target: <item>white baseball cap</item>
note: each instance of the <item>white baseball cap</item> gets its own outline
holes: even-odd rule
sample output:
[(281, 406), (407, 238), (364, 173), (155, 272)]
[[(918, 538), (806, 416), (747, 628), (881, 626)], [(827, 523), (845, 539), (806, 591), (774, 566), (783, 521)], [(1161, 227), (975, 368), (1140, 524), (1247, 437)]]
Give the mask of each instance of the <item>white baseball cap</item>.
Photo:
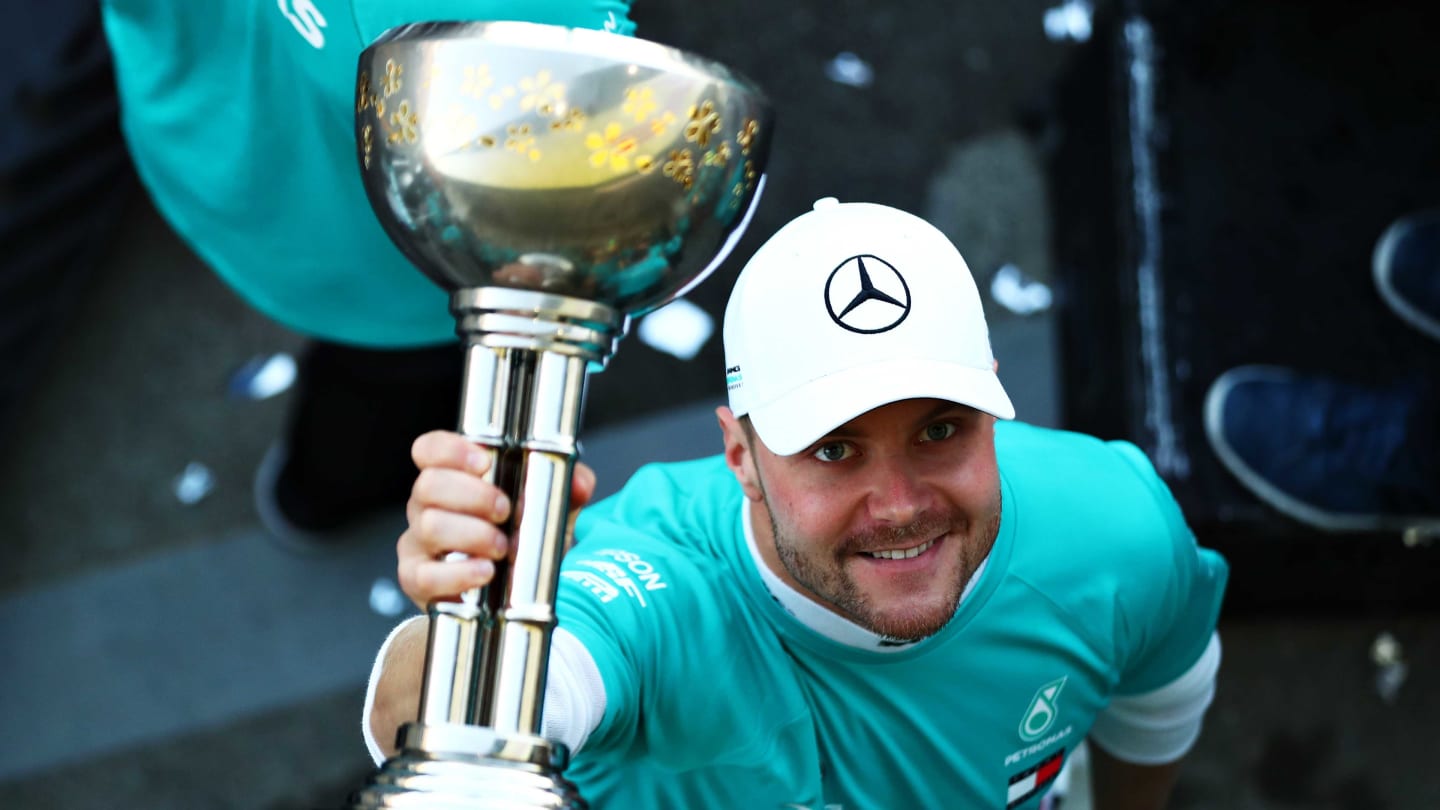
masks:
[(742, 270), (728, 302), (723, 327), (729, 406), (736, 416), (748, 415), (763, 443), (779, 456), (798, 453), (841, 425), (874, 408), (905, 399), (934, 398), (963, 404), (1003, 419), (1013, 419), (1014, 409), (995, 372), (987, 327), (975, 282), (959, 251), (938, 229), (916, 216), (879, 204), (843, 203), (827, 197), (781, 229), (758, 250)]

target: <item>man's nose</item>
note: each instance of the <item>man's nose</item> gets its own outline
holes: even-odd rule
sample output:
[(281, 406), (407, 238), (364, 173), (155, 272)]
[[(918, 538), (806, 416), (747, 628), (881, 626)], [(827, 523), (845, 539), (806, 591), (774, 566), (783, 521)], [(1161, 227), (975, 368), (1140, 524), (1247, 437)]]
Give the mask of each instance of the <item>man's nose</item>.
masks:
[(870, 486), (869, 509), (872, 519), (890, 525), (901, 526), (911, 523), (930, 506), (931, 488), (919, 474), (902, 461), (889, 461), (878, 465)]

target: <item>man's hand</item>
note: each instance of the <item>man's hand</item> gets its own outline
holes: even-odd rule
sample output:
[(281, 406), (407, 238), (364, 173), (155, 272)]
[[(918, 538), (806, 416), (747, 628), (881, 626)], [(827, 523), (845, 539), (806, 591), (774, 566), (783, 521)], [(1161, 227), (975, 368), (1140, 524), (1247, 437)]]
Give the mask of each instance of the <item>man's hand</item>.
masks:
[[(493, 462), (492, 452), (453, 432), (435, 431), (420, 436), (412, 445), (412, 458), (420, 471), (406, 509), (409, 526), (397, 543), (398, 575), (401, 588), (422, 610), (434, 601), (455, 598), (464, 591), (488, 584), (495, 574), (494, 562), (513, 552), (502, 528), (513, 506), (503, 492), (482, 478)], [(576, 464), (571, 491), (572, 523), (575, 512), (589, 501), (595, 486), (595, 475), (587, 465)], [(447, 559), (452, 552), (462, 552), (467, 558)]]

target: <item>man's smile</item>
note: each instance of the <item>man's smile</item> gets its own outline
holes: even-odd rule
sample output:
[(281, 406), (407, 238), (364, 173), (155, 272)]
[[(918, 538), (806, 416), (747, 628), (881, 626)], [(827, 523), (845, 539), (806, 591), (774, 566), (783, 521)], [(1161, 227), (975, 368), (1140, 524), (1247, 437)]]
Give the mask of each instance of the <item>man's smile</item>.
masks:
[(940, 538), (936, 538), (905, 548), (886, 549), (864, 552), (860, 552), (873, 558), (891, 560), (913, 558), (922, 554), (933, 546)]
[(907, 547), (883, 549), (857, 552), (853, 557), (859, 562), (861, 570), (867, 570), (882, 575), (916, 574), (932, 571), (946, 545), (945, 540), (950, 536), (947, 532)]

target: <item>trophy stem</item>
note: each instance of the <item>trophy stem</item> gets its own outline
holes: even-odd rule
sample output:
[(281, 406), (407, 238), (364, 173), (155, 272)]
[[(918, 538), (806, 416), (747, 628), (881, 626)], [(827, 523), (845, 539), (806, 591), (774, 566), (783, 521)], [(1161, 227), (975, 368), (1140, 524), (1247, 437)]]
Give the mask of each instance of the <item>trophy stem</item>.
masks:
[[(401, 731), (401, 753), (388, 763), (356, 807), (389, 807), (390, 789), (404, 783), (406, 790), (472, 796), (482, 781), (495, 791), (497, 782), (545, 786), (542, 792), (558, 803), (543, 806), (580, 807), (584, 805), (560, 775), (568, 755), (563, 746), (540, 738), (551, 631), (556, 623), (554, 605), (567, 535), (571, 489), (587, 366), (608, 357), (625, 326), (624, 317), (607, 306), (578, 299), (504, 288), (477, 288), (458, 291), (451, 302), (467, 348), (459, 430), (494, 456), (486, 478), (507, 494), (514, 507), (505, 529), (511, 551), (486, 587), (462, 594), (461, 601), (432, 603), (419, 717)], [(437, 762), (446, 762), (444, 772), (426, 773)]]
[(510, 540), (510, 556), (497, 564), (495, 578), (479, 593), (461, 599), (476, 609), (475, 621), (483, 623), (480, 634), (449, 634), (442, 650), (432, 642), (430, 657), (450, 656), (463, 663), (454, 667), (441, 662), (427, 676), (426, 687), (440, 687), (436, 673), (451, 672), (445, 700), (432, 707), (422, 698), (421, 718), (445, 716), (458, 717), (503, 734), (539, 736), (550, 638), (555, 623), (554, 604), (567, 529), (571, 487), (588, 362), (604, 359), (611, 351), (624, 318), (606, 306), (577, 299), (503, 288), (481, 288), (456, 292), (452, 306), (467, 344), (460, 431), (495, 455), (488, 476), (512, 500), (512, 516), (504, 528)]
[[(501, 485), (511, 497), (515, 514), (507, 527), (511, 550), (510, 560), (498, 566), (484, 600), (494, 623), (481, 638), (479, 699), (470, 721), (502, 733), (539, 734), (550, 634), (555, 624), (554, 603), (560, 562), (564, 549), (573, 466), (578, 454), (575, 439), (587, 359), (548, 351), (504, 350), (522, 353), (527, 396), (518, 401), (530, 405), (519, 413), (530, 418), (514, 427), (520, 428), (499, 464)], [(560, 416), (558, 421), (542, 424), (546, 415)]]

